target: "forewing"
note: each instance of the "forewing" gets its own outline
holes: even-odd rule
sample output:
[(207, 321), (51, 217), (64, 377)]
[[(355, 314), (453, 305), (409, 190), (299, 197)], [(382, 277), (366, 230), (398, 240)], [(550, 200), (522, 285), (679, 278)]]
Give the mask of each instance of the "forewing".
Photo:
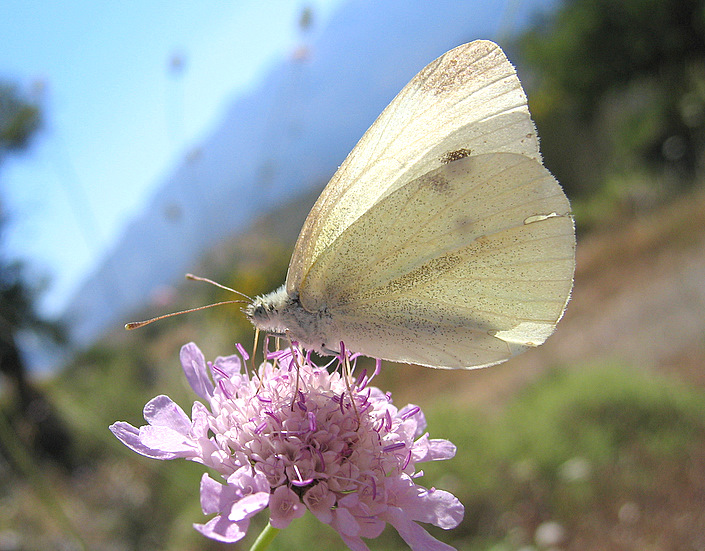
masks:
[(498, 46), (490, 41), (477, 41), (455, 48), (428, 65), (404, 88), (371, 126), (334, 175), (307, 217), (295, 247), (287, 278), (287, 290), (291, 296), (297, 294), (303, 279), (314, 262), (350, 225), (380, 200), (409, 182), (455, 159), (465, 156), (496, 152), (518, 153), (536, 160), (540, 159), (536, 133), (527, 108), (526, 97), (512, 65)]
[(504, 360), (526, 348), (541, 344), (552, 332), (564, 309), (571, 290), (574, 267), (574, 230), (569, 204), (560, 186), (538, 160), (511, 153), (496, 153), (458, 159), (418, 178), (381, 199), (338, 236), (333, 245), (321, 252), (299, 287), (302, 306), (311, 311), (325, 310), (329, 313), (337, 335), (351, 350), (375, 357), (450, 368), (486, 366)]

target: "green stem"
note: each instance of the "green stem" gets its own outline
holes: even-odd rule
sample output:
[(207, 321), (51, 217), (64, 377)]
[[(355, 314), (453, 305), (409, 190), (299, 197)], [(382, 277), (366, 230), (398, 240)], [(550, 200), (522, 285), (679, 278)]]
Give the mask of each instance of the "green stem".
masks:
[(280, 529), (275, 528), (268, 522), (265, 527), (256, 540), (250, 549), (250, 551), (263, 551), (268, 548), (271, 543), (277, 534), (279, 533)]

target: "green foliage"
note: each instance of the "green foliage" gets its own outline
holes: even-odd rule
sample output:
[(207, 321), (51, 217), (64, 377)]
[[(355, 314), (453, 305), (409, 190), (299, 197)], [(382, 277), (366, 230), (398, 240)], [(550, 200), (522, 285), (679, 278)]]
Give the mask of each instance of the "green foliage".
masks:
[[(703, 167), (705, 148), (705, 2), (701, 0), (565, 0), (559, 9), (539, 21), (518, 40), (520, 56), (529, 71), (530, 103), (542, 141), (542, 149), (546, 162), (573, 199), (583, 201), (607, 192), (613, 201), (632, 208), (648, 206), (692, 184)], [(645, 176), (645, 186), (614, 194), (607, 183), (617, 180), (630, 181), (632, 175)], [(608, 219), (616, 210), (610, 209), (601, 219)], [(586, 226), (588, 221), (578, 218), (578, 224)], [(624, 214), (624, 206), (617, 206), (617, 212)], [(646, 189), (654, 181), (656, 186)]]
[[(705, 451), (705, 395), (630, 368), (611, 366), (600, 368), (586, 365), (583, 370), (557, 370), (549, 373), (524, 392), (499, 419), (489, 421), (476, 413), (440, 408), (429, 416), (430, 424), (450, 423), (443, 435), (458, 445), (458, 456), (446, 464), (435, 464), (426, 469), (431, 479), (439, 477), (438, 487), (450, 487), (466, 506), (466, 517), (462, 525), (453, 532), (454, 544), (463, 549), (487, 549), (492, 544), (502, 544), (507, 549), (516, 549), (531, 543), (534, 531), (541, 522), (555, 520), (566, 528), (569, 540), (577, 538), (591, 522), (599, 522), (590, 530), (607, 533), (614, 526), (616, 513), (625, 502), (635, 502), (645, 515), (659, 511), (672, 496), (682, 497), (684, 509), (692, 511), (693, 503), (702, 498), (703, 484), (688, 481), (689, 465)], [(603, 548), (595, 541), (590, 549)], [(669, 527), (660, 526), (666, 534)]]
[(41, 124), (41, 113), (39, 107), (28, 99), (13, 85), (5, 83), (0, 83), (0, 161), (5, 151), (19, 151), (27, 148), (31, 139), (36, 133)]
[(548, 85), (560, 92), (562, 97), (577, 105), (583, 114), (589, 115), (611, 91), (643, 78), (655, 78), (661, 87), (676, 90), (686, 77), (687, 70), (693, 64), (701, 64), (705, 54), (705, 4), (700, 0), (625, 0), (618, 2), (611, 0), (573, 0), (564, 2), (561, 8), (530, 31), (522, 40), (525, 58), (545, 75)]

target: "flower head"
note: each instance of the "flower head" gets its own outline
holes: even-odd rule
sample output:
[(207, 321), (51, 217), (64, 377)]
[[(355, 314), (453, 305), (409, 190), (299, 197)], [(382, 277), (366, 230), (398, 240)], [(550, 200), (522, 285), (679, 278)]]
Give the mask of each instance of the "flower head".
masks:
[[(201, 504), (204, 514), (216, 514), (209, 522), (193, 526), (203, 534), (219, 541), (234, 542), (244, 538), (252, 516), (268, 507), (272, 526), (282, 529), (308, 510), (321, 521), (333, 527), (352, 550), (368, 550), (361, 538), (377, 538), (387, 523), (392, 524), (413, 550), (452, 549), (429, 535), (416, 521), (431, 523), (446, 529), (457, 526), (465, 513), (462, 504), (450, 493), (417, 485), (416, 464), (426, 461), (448, 459), (455, 455), (455, 446), (448, 441), (429, 439), (422, 410), (412, 404), (397, 410), (389, 396), (373, 386), (365, 373), (347, 384), (341, 374), (315, 365), (294, 348), (272, 353), (251, 377), (237, 355), (206, 362), (201, 352), (192, 342), (181, 349), (181, 364), (194, 391), (209, 405), (194, 402), (191, 419), (167, 396), (157, 396), (144, 407), (144, 418), (149, 424), (138, 429), (120, 421), (109, 428), (129, 448), (148, 457), (160, 459), (183, 458), (203, 463), (222, 475), (220, 482), (204, 473), (201, 483)], [(342, 364), (351, 358), (342, 354), (339, 360)]]

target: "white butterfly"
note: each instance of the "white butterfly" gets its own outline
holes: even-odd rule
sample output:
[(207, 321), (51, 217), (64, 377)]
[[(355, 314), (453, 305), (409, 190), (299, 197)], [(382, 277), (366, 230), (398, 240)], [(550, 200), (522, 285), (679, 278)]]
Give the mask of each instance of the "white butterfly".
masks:
[(377, 358), (443, 368), (487, 367), (544, 342), (561, 318), (571, 291), (574, 270), (575, 236), (569, 203), (556, 179), (542, 166), (537, 135), (528, 110), (526, 96), (510, 62), (495, 43), (477, 40), (451, 50), (424, 68), (398, 95), (371, 126), (334, 175), (309, 213), (296, 243), (284, 287), (256, 299), (245, 311), (255, 326), (267, 332), (285, 335), (307, 348), (326, 354), (339, 349), (342, 340), (347, 349)]

